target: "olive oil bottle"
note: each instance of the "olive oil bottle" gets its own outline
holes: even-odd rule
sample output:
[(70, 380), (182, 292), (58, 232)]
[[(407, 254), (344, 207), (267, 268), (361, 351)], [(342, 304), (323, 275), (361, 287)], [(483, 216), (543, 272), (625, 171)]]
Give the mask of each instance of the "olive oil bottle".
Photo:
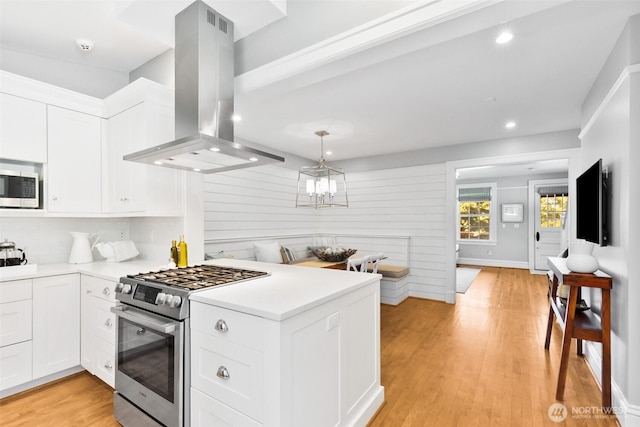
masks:
[(188, 263), (188, 260), (187, 245), (184, 239), (184, 235), (180, 235), (180, 240), (178, 246), (178, 261), (177, 266), (180, 267), (186, 267)]

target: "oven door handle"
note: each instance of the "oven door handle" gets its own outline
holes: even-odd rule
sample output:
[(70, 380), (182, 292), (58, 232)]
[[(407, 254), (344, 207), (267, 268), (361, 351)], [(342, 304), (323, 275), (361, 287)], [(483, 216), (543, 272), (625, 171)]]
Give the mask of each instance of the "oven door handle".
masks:
[(175, 332), (177, 321), (174, 321), (165, 319), (138, 311), (125, 306), (115, 306), (110, 308), (111, 311), (118, 316), (153, 330), (162, 332), (166, 334), (171, 334)]

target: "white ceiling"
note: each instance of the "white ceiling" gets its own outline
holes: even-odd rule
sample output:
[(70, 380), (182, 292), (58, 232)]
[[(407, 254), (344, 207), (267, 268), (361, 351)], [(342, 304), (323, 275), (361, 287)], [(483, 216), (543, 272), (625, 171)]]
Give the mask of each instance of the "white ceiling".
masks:
[[(640, 0), (626, 1), (597, 0), (549, 1), (509, 0), (398, 1), (397, 12), (374, 18), (364, 31), (360, 20), (355, 30), (329, 36), (309, 48), (295, 52), (236, 77), (236, 110), (243, 118), (236, 126), (236, 137), (314, 160), (319, 157), (319, 140), (313, 133), (321, 128), (329, 131), (324, 147), (334, 152), (328, 161), (580, 128), (580, 107), (629, 17), (640, 12)], [(3, 49), (127, 72), (169, 49), (171, 14), (188, 4), (190, 0), (124, 1), (0, 0), (0, 42)], [(284, 47), (298, 36), (295, 31), (311, 31), (307, 22), (288, 22), (283, 2), (247, 1), (207, 1), (210, 5), (229, 17), (243, 36), (250, 35), (239, 55), (251, 53), (251, 41), (262, 34), (274, 46)], [(89, 55), (80, 53), (73, 44), (77, 37), (90, 38), (96, 47)], [(510, 29), (516, 36), (507, 46), (493, 43), (500, 29)], [(368, 0), (359, 2), (361, 9), (385, 0)], [(512, 119), (518, 126), (506, 130), (504, 124)], [(225, 4), (234, 4), (234, 10), (224, 11)], [(309, 0), (287, 0), (303, 5)], [(321, 16), (320, 20), (332, 20), (334, 16)], [(342, 25), (351, 17), (340, 16)], [(323, 4), (315, 2), (314, 11)]]

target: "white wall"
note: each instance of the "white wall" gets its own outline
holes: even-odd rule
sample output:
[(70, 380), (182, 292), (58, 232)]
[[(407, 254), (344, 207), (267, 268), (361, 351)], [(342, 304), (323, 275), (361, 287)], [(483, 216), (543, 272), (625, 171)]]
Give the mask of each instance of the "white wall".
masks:
[[(568, 174), (547, 174), (511, 177), (500, 177), (499, 165), (497, 167), (497, 177), (478, 180), (458, 180), (455, 184), (464, 184), (478, 182), (497, 182), (497, 196), (491, 201), (497, 212), (496, 244), (468, 244), (460, 243), (460, 263), (518, 268), (529, 268), (529, 215), (531, 209), (528, 198), (528, 184), (530, 179), (566, 179)], [(522, 203), (524, 207), (524, 218), (522, 223), (501, 223), (501, 210), (502, 203)]]
[[(387, 236), (410, 236), (409, 245), (411, 277), (409, 287), (409, 295), (444, 301), (446, 283), (444, 271), (444, 205), (445, 201), (444, 164), (348, 173), (347, 180), (350, 208), (346, 209), (315, 210), (295, 208), (297, 171), (279, 166), (266, 166), (205, 176), (205, 241), (259, 237), (272, 237), (319, 233), (341, 235)], [(225, 250), (224, 246), (216, 245), (216, 250)], [(406, 240), (402, 240), (398, 245), (406, 245)], [(227, 247), (235, 248), (231, 241)]]
[(347, 183), (349, 191), (349, 208), (325, 210), (321, 213), (322, 233), (334, 234), (396, 235), (410, 236), (409, 247), (409, 264), (411, 275), (409, 286), (409, 295), (444, 301), (445, 297), (446, 280), (444, 267), (445, 253), (444, 239), (445, 169), (443, 164), (419, 166), (349, 173), (347, 169)]
[[(182, 226), (182, 218), (66, 218), (2, 217), (0, 228), (0, 239), (14, 242), (17, 248), (25, 250), (29, 264), (40, 264), (67, 263), (73, 241), (70, 232), (74, 231), (90, 233), (99, 233), (100, 241), (133, 240), (140, 253), (138, 259), (163, 261), (169, 257), (164, 255), (169, 251), (171, 239), (177, 239), (177, 234)], [(94, 261), (104, 260), (97, 250), (93, 250)]]
[(261, 237), (317, 233), (320, 231), (319, 210), (295, 209), (295, 199), (298, 174), (295, 170), (273, 165), (268, 165), (248, 169), (205, 175), (204, 180), (205, 224), (204, 241), (249, 237)]
[[(594, 254), (599, 260), (600, 268), (613, 276), (612, 307), (612, 379), (622, 394), (614, 395), (614, 406), (626, 406), (628, 414), (623, 418), (623, 425), (640, 425), (640, 365), (637, 360), (640, 349), (640, 337), (637, 332), (637, 326), (640, 322), (640, 312), (636, 309), (640, 303), (640, 291), (636, 285), (640, 279), (640, 268), (638, 264), (640, 253), (637, 242), (640, 238), (640, 227), (635, 219), (640, 208), (640, 194), (637, 188), (640, 176), (637, 165), (640, 158), (638, 143), (640, 132), (640, 64), (628, 62), (633, 58), (637, 58), (640, 51), (640, 16), (634, 16), (629, 22), (585, 102), (582, 121), (585, 125), (581, 134), (582, 144), (582, 171), (601, 157), (610, 174), (609, 182), (611, 209), (609, 246), (596, 248)], [(588, 355), (594, 371), (599, 373), (600, 345), (588, 346)], [(599, 303), (599, 292), (590, 292), (589, 297), (593, 303)]]

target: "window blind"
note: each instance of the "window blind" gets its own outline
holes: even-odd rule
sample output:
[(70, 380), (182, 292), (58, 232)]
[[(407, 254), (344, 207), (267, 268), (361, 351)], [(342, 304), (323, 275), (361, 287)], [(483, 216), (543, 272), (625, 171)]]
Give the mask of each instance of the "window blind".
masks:
[(554, 185), (556, 186), (551, 186), (537, 187), (537, 193), (541, 196), (568, 196), (568, 185)]
[(468, 187), (466, 188), (458, 188), (458, 201), (462, 202), (475, 201), (491, 201), (491, 187)]

